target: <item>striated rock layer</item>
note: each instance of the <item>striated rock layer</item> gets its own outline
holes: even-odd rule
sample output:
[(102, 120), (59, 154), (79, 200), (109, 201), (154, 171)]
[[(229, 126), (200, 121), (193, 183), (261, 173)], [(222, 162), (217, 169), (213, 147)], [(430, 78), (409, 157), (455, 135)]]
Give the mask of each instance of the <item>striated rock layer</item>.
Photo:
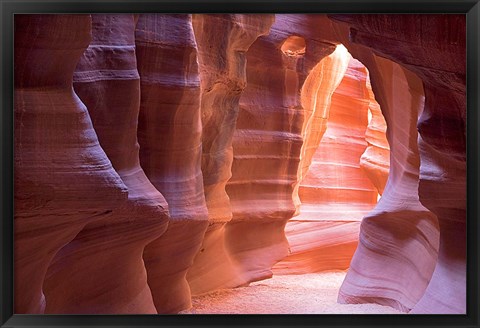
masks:
[(225, 224), (232, 219), (230, 200), (225, 190), (226, 183), (230, 179), (233, 156), (232, 140), (239, 108), (240, 97), (246, 85), (246, 52), (252, 43), (261, 35), (267, 34), (273, 21), (274, 15), (193, 15), (193, 25), (198, 51), (198, 58), (200, 70), (201, 89), (202, 139), (202, 170), (206, 203), (208, 210), (209, 225), (204, 237), (203, 243), (187, 276), (192, 292), (197, 294), (220, 288), (240, 286), (246, 282), (237, 266), (232, 260), (225, 244)]
[(365, 139), (367, 142), (367, 147), (360, 159), (360, 166), (369, 179), (374, 185), (378, 191), (379, 195), (383, 194), (388, 178), (390, 166), (390, 147), (386, 135), (387, 125), (381, 109), (375, 98), (371, 85), (369, 75), (367, 75), (367, 81), (366, 85), (369, 102), (369, 120), (366, 132), (365, 133)]
[[(191, 296), (218, 288), (233, 287), (272, 276), (272, 266), (289, 254), (285, 228), (287, 221), (297, 215), (287, 226), (292, 254), (274, 270), (325, 270), (347, 266), (359, 233), (358, 245), (339, 295), (339, 302), (358, 303), (374, 302), (412, 313), (465, 313), (465, 16), (459, 15), (242, 15), (103, 14), (99, 15), (15, 15), (15, 221), (15, 313), (176, 313), (191, 306)], [(375, 203), (377, 194), (383, 195), (375, 208), (359, 223), (360, 216)], [(365, 68), (350, 58), (341, 44), (369, 70), (371, 90)], [(386, 127), (387, 141), (381, 136)]]
[(321, 60), (309, 73), (301, 89), (301, 103), (304, 110), (304, 120), (302, 130), (303, 143), (301, 152), (300, 163), (297, 175), (297, 181), (294, 192), (294, 201), (300, 202), (298, 195), (299, 182), (303, 181), (309, 170), (315, 153), (326, 130), (331, 107), (332, 95), (342, 80), (348, 67), (350, 56), (344, 46), (337, 46), (334, 52)]
[[(364, 301), (386, 297), (398, 307), (405, 311), (412, 309), (412, 313), (465, 313), (466, 276), (465, 263), (465, 190), (465, 15), (388, 15), (376, 16), (360, 15), (356, 16), (333, 16), (349, 25), (337, 26), (337, 30), (345, 41), (351, 26), (349, 50), (364, 62), (371, 72), (372, 84), (387, 121), (388, 135), (392, 153), (391, 173), (382, 200), (395, 200), (389, 196), (389, 185), (410, 178), (410, 186), (395, 189), (411, 196), (397, 206), (402, 214), (387, 220), (377, 220), (374, 214), (362, 224), (364, 239), (369, 236), (369, 249), (372, 240), (385, 235), (385, 231), (392, 231), (393, 241), (388, 242), (392, 247), (382, 252), (386, 258), (395, 259), (391, 265), (393, 277), (369, 273), (366, 264), (373, 261), (381, 262), (385, 273), (385, 263), (378, 254), (368, 254), (359, 248), (353, 260), (362, 266), (352, 264), (352, 274), (348, 275), (341, 290), (340, 299), (348, 301)], [(417, 203), (417, 196), (412, 200), (413, 183), (418, 184), (418, 201), (426, 211), (422, 210), (420, 217), (404, 209)], [(407, 131), (400, 125), (405, 116), (399, 117), (406, 107), (413, 110)], [(403, 292), (388, 295), (383, 291), (403, 280)], [(403, 273), (408, 272), (406, 263), (411, 263), (413, 275), (399, 274), (399, 267)], [(399, 64), (374, 56), (374, 52)], [(419, 131), (417, 151), (417, 138), (414, 133), (417, 126)], [(390, 212), (393, 205), (387, 204), (383, 206)], [(400, 97), (402, 87), (408, 98)], [(397, 170), (405, 171), (410, 173), (401, 175)], [(395, 125), (399, 126), (399, 133), (395, 133)], [(417, 125), (417, 112), (420, 116)], [(398, 157), (403, 152), (403, 159)]]
[(139, 16), (135, 34), (135, 38), (138, 70), (140, 75), (141, 98), (138, 131), (141, 164), (152, 184), (163, 194), (169, 205), (170, 220), (167, 231), (159, 238), (145, 247), (144, 260), (148, 275), (148, 284), (151, 288), (155, 305), (159, 313), (174, 313), (191, 306), (190, 288), (186, 279), (187, 270), (192, 265), (195, 254), (199, 251), (208, 222), (208, 214), (205, 200), (201, 167), (202, 145), (202, 129), (200, 99), (200, 84), (197, 59), (197, 49), (190, 15), (175, 15), (143, 14)]
[(135, 20), (133, 15), (92, 15), (92, 41), (78, 63), (74, 76), (74, 89), (87, 107), (100, 143), (115, 169), (128, 189), (128, 203), (113, 211), (108, 219), (99, 220), (89, 224), (65, 247), (55, 257), (49, 269), (45, 283), (47, 302), (46, 313), (157, 313), (147, 281), (146, 273), (142, 257), (145, 245), (157, 238), (166, 230), (168, 221), (167, 203), (163, 197), (153, 186), (140, 168), (136, 133), (140, 99), (140, 82), (137, 70), (134, 44)]
[[(378, 191), (360, 167), (360, 160), (367, 148), (366, 135), (370, 106), (379, 106), (368, 92), (367, 71), (361, 63), (351, 57), (342, 45), (331, 56), (337, 54), (343, 59), (346, 70), (340, 83), (334, 92), (329, 105), (325, 110), (326, 130), (314, 155), (307, 174), (300, 184), (299, 195), (302, 204), (300, 214), (289, 221), (286, 227), (286, 233), (290, 246), (290, 255), (275, 266), (274, 273), (283, 274), (316, 272), (324, 270), (347, 269), (357, 245), (360, 220), (376, 205)], [(313, 70), (311, 74), (320, 74), (320, 78), (328, 77), (327, 70), (317, 73)], [(381, 112), (375, 114), (381, 116), (375, 120), (382, 120)]]
[(113, 210), (125, 204), (127, 197), (127, 188), (113, 168), (105, 153), (100, 146), (85, 105), (79, 100), (72, 87), (72, 76), (77, 63), (90, 41), (91, 19), (89, 15), (16, 15), (15, 20), (15, 193), (15, 216), (14, 220), (15, 238), (15, 304), (14, 313), (43, 313), (46, 306), (42, 288), (49, 263), (58, 251), (72, 240), (87, 224), (108, 219)]
[[(350, 270), (339, 294), (339, 299), (348, 302), (362, 300), (393, 306), (403, 311), (408, 311), (422, 294), (432, 272), (435, 261), (438, 242), (438, 235), (435, 216), (421, 205), (418, 199), (418, 178), (419, 160), (416, 142), (416, 120), (423, 103), (422, 82), (413, 74), (390, 61), (377, 57), (373, 57), (381, 73), (371, 73), (380, 83), (383, 89), (379, 94), (387, 95), (387, 101), (381, 103), (384, 110), (389, 113), (387, 120), (391, 149), (390, 176), (382, 196), (376, 208), (365, 217), (362, 222), (358, 249), (352, 261)], [(354, 294), (358, 285), (365, 286), (367, 290), (359, 295)], [(388, 284), (382, 285), (382, 279), (388, 279)], [(363, 252), (368, 259), (359, 257)], [(420, 256), (423, 261), (417, 261)], [(398, 272), (400, 266), (402, 271)]]
[(285, 223), (296, 213), (299, 204), (294, 195), (296, 186), (303, 140), (302, 136), (305, 113), (300, 97), (300, 90), (309, 72), (320, 60), (334, 51), (335, 47), (332, 43), (320, 42), (313, 38), (315, 31), (312, 25), (305, 25), (302, 15), (277, 15), (268, 35), (260, 37), (253, 44), (247, 53), (247, 86), (240, 99), (240, 109), (233, 141), (234, 160), (232, 167), (232, 177), (229, 181), (226, 189), (231, 201), (233, 219), (225, 226), (226, 245), (232, 255), (233, 260), (240, 266), (247, 281), (263, 279), (271, 276), (271, 266), (288, 254), (288, 244), (284, 232)]

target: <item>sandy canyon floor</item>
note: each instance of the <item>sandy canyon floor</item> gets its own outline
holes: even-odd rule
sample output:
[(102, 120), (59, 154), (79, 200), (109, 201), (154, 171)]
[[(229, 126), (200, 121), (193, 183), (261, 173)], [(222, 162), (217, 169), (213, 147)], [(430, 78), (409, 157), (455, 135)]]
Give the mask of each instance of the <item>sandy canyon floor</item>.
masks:
[(343, 270), (331, 272), (296, 275), (277, 275), (269, 279), (256, 282), (244, 287), (221, 290), (198, 296), (192, 298), (193, 307), (180, 313), (185, 314), (402, 314), (404, 313), (390, 307), (373, 304), (340, 304), (336, 302), (338, 291), (346, 274)]

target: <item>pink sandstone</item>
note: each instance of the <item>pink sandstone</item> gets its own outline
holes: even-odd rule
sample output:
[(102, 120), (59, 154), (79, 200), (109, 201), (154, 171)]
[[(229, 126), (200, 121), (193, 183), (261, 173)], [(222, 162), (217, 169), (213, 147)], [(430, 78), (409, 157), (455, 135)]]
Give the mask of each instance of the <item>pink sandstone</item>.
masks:
[[(15, 313), (176, 313), (191, 307), (191, 294), (238, 286), (270, 277), (275, 264), (287, 256), (290, 241), (292, 270), (300, 272), (345, 268), (355, 250), (338, 298), (340, 302), (385, 304), (409, 313), (465, 313), (466, 277), (466, 198), (465, 17), (461, 15), (306, 15), (302, 14), (248, 15), (95, 14), (91, 15), (15, 15)], [(342, 46), (365, 67), (332, 61), (330, 55)], [(324, 207), (321, 217), (335, 216), (335, 221), (319, 223), (308, 209)], [(382, 195), (379, 203), (369, 212), (374, 205), (377, 193)]]
[[(367, 147), (366, 136), (369, 109), (375, 101), (368, 92), (367, 73), (362, 64), (351, 57), (342, 45), (332, 54), (344, 58), (346, 71), (342, 72), (342, 80), (335, 89), (327, 107), (323, 108), (325, 115), (326, 129), (311, 162), (308, 172), (300, 184), (299, 192), (301, 203), (300, 214), (289, 221), (286, 227), (286, 233), (290, 246), (290, 254), (274, 267), (274, 273), (283, 274), (318, 272), (324, 270), (347, 269), (357, 245), (360, 220), (376, 205), (378, 191), (360, 167), (360, 159)], [(330, 78), (325, 69), (318, 73), (312, 70), (311, 74), (318, 74), (322, 78)]]
[[(246, 283), (225, 245), (225, 226), (232, 218), (230, 200), (225, 190), (226, 185), (231, 176), (233, 157), (232, 141), (239, 109), (239, 101), (246, 84), (246, 53), (251, 44), (261, 35), (267, 34), (273, 21), (274, 15), (193, 15), (193, 27), (197, 44), (201, 86), (201, 106), (203, 133), (202, 138), (202, 170), (206, 203), (208, 210), (209, 225), (201, 247), (187, 276), (193, 294), (199, 294), (220, 288), (235, 287)], [(222, 30), (223, 34), (218, 34), (217, 30)]]
[[(352, 54), (359, 54), (371, 73), (373, 89), (380, 98), (379, 102), (383, 111), (389, 102), (404, 109), (405, 99), (394, 100), (394, 94), (380, 91), (384, 82), (375, 75), (388, 76), (385, 61), (367, 64), (366, 53), (373, 51), (397, 63), (405, 73), (410, 69), (409, 78), (395, 74), (402, 85), (409, 84), (408, 92), (414, 94), (420, 87), (411, 87), (413, 80), (421, 78), (425, 103), (418, 105), (420, 118), (412, 117), (414, 128), (418, 127), (418, 160), (415, 166), (419, 166), (418, 187), (419, 202), (436, 215), (427, 221), (423, 220), (415, 224), (416, 229), (412, 232), (405, 230), (405, 234), (427, 251), (416, 255), (414, 264), (422, 266), (423, 278), (415, 283), (409, 282), (410, 291), (417, 290), (414, 297), (404, 304), (405, 310), (412, 309), (412, 313), (464, 313), (466, 288), (465, 253), (465, 244), (458, 241), (465, 240), (465, 109), (465, 15), (408, 15), (378, 16), (377, 21), (368, 16), (334, 16), (348, 24), (341, 31), (345, 38), (351, 25)], [(362, 294), (367, 290), (358, 285), (359, 279), (347, 276), (346, 284), (358, 284), (351, 292)], [(410, 254), (406, 244), (395, 243), (403, 256)], [(375, 283), (380, 289), (392, 284), (389, 276), (389, 282), (379, 280)], [(359, 253), (358, 260), (364, 262), (377, 256), (366, 256)], [(387, 126), (391, 127), (392, 114), (386, 111)], [(392, 132), (389, 139), (393, 154), (398, 153), (393, 147)], [(372, 225), (370, 231), (378, 233), (379, 229)], [(411, 139), (410, 144), (416, 148), (417, 140)], [(399, 176), (394, 172), (390, 172), (391, 177)], [(395, 265), (403, 268), (403, 261)], [(411, 26), (403, 31), (401, 26)], [(415, 230), (422, 233), (415, 237)], [(416, 222), (406, 217), (407, 222)], [(450, 31), (446, 35), (442, 31)], [(438, 260), (436, 254), (438, 248)]]
[(147, 278), (142, 256), (145, 246), (166, 231), (168, 220), (168, 211), (166, 201), (150, 182), (139, 165), (138, 146), (136, 135), (140, 98), (140, 82), (137, 70), (134, 43), (135, 19), (134, 15), (92, 15), (92, 41), (78, 63), (74, 76), (74, 89), (87, 107), (100, 143), (128, 190), (128, 202), (118, 210), (114, 210), (108, 219), (99, 220), (86, 226), (67, 247), (63, 248), (55, 257), (49, 269), (45, 283), (47, 302), (46, 313), (157, 313), (147, 282)]
[(167, 231), (159, 238), (147, 246), (144, 253), (144, 260), (148, 275), (148, 283), (151, 289), (156, 308), (159, 313), (174, 313), (191, 306), (190, 289), (186, 276), (188, 268), (192, 265), (195, 254), (199, 251), (208, 222), (208, 214), (205, 200), (201, 167), (202, 143), (202, 129), (200, 103), (200, 84), (197, 60), (197, 47), (192, 26), (191, 15), (176, 15), (142, 14), (139, 18), (135, 33), (136, 52), (140, 79), (141, 97), (138, 130), (140, 149), (140, 162), (152, 184), (163, 194), (169, 205), (170, 219)]
[(71, 241), (87, 224), (108, 218), (113, 210), (125, 204), (127, 197), (127, 188), (113, 168), (107, 156), (100, 146), (86, 107), (75, 94), (72, 85), (73, 72), (78, 61), (90, 42), (91, 18), (87, 15), (20, 15), (15, 17), (15, 200), (15, 308), (14, 313), (43, 313), (46, 305), (42, 288), (49, 263), (57, 252)]

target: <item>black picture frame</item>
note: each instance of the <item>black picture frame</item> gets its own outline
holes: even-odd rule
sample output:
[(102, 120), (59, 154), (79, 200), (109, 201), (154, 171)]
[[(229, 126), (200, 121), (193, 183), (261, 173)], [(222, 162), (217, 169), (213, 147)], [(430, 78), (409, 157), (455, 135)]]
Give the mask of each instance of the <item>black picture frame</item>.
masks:
[[(371, 0), (365, 1), (343, 0), (257, 0), (211, 0), (205, 1), (185, 0), (165, 1), (151, 0), (83, 1), (53, 0), (26, 1), (22, 0), (0, 0), (2, 58), (0, 96), (2, 107), (0, 112), (1, 132), (1, 162), (0, 191), (1, 226), (0, 249), (1, 258), (0, 277), (0, 327), (157, 327), (222, 326), (249, 327), (283, 326), (300, 327), (314, 326), (331, 327), (370, 327), (374, 326), (417, 327), (479, 327), (479, 248), (478, 239), (480, 235), (478, 222), (479, 152), (479, 136), (480, 124), (478, 112), (479, 108), (479, 26), (480, 6), (477, 0), (442, 0), (438, 1), (418, 0)], [(13, 308), (13, 144), (13, 15), (17, 13), (114, 13), (130, 13), (158, 12), (165, 13), (227, 13), (231, 12), (252, 13), (458, 13), (467, 14), (467, 243), (467, 315), (461, 315), (13, 315)]]

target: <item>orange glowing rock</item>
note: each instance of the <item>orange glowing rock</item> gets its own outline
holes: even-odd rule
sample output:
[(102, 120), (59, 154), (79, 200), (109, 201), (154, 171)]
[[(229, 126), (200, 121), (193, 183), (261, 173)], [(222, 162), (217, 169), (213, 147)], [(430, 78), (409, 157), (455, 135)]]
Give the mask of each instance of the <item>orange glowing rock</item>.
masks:
[[(388, 128), (387, 133), (391, 149), (390, 177), (379, 205), (362, 224), (359, 247), (352, 261), (353, 270), (347, 276), (340, 292), (340, 300), (350, 302), (374, 302), (390, 304), (404, 311), (412, 309), (411, 313), (466, 313), (466, 264), (465, 235), (466, 231), (465, 128), (466, 107), (465, 96), (465, 49), (465, 15), (389, 15), (372, 17), (368, 15), (334, 15), (334, 19), (342, 22), (334, 26), (339, 37), (353, 55), (360, 59), (370, 71), (373, 90), (385, 116)], [(452, 32), (439, 38), (447, 30)]]
[(301, 89), (310, 70), (335, 49), (335, 44), (317, 41), (314, 37), (316, 30), (312, 25), (303, 24), (305, 15), (277, 15), (268, 35), (259, 37), (247, 51), (247, 86), (240, 99), (240, 108), (233, 140), (233, 154), (232, 177), (228, 182), (226, 190), (231, 202), (233, 218), (225, 227), (225, 242), (232, 258), (241, 270), (241, 274), (247, 282), (266, 278), (272, 276), (271, 267), (288, 254), (288, 244), (284, 231), (285, 223), (297, 212), (298, 203), (294, 198), (301, 159), (304, 129), (304, 120), (306, 113), (301, 100)]
[[(231, 170), (233, 159), (232, 141), (239, 109), (239, 100), (247, 84), (246, 77), (246, 53), (253, 42), (260, 36), (268, 33), (274, 18), (274, 15), (242, 15), (193, 15), (193, 27), (197, 44), (201, 86), (201, 108), (203, 132), (202, 137), (202, 170), (209, 225), (204, 237), (202, 245), (187, 276), (193, 294), (199, 294), (220, 288), (235, 287), (246, 283), (239, 268), (234, 262), (225, 244), (225, 225), (232, 219), (232, 211), (229, 198), (225, 190), (226, 185), (232, 174)], [(220, 29), (222, 34), (217, 34)]]
[[(367, 128), (369, 109), (377, 104), (368, 93), (367, 72), (361, 63), (351, 57), (342, 45), (330, 57), (336, 56), (343, 59), (343, 69), (338, 69), (339, 75), (331, 74), (328, 69), (310, 72), (312, 79), (335, 79), (338, 75), (339, 83), (333, 85), (331, 100), (317, 103), (317, 111), (323, 111), (325, 131), (317, 149), (311, 147), (315, 152), (307, 173), (300, 184), (299, 193), (301, 203), (300, 214), (289, 221), (286, 227), (286, 233), (290, 246), (290, 255), (275, 266), (274, 273), (282, 274), (315, 272), (324, 270), (347, 269), (357, 245), (360, 221), (376, 204), (378, 192), (360, 166), (360, 159), (367, 146), (365, 132)], [(319, 90), (330, 90), (324, 86), (319, 86)], [(314, 143), (307, 139), (305, 145)], [(312, 124), (311, 129), (319, 129)], [(315, 139), (312, 132), (309, 137)]]
[(465, 313), (466, 284), (466, 201), (465, 15), (316, 15), (300, 14), (252, 15), (96, 14), (92, 15), (15, 15), (15, 158), (15, 216), (15, 313), (176, 313), (191, 307), (191, 294), (244, 285), (276, 273), (298, 273), (350, 267), (337, 298), (340, 302), (385, 304), (410, 313)]

